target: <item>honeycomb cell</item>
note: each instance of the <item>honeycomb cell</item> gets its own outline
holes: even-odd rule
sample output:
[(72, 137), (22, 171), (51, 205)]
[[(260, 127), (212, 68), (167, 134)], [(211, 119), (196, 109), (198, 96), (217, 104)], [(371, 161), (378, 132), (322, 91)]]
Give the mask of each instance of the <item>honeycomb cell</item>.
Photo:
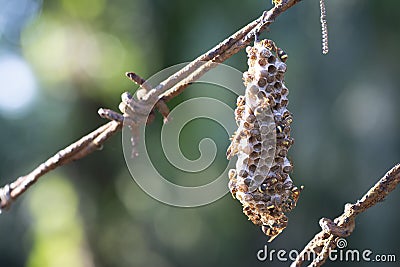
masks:
[(268, 156), (269, 152), (265, 149), (264, 148), (261, 152), (260, 156), (263, 158), (266, 158)]
[(248, 141), (249, 145), (254, 145), (255, 143), (259, 143), (258, 142), (255, 136), (250, 136), (249, 138), (248, 136)]
[[(249, 156), (253, 161), (253, 163), (255, 159), (259, 157), (260, 153), (258, 151), (254, 150), (253, 151)], [(254, 146), (253, 147), (254, 149)]]
[(276, 165), (274, 165), (269, 169), (273, 172), (278, 172), (276, 173), (280, 172), (281, 168), (282, 170), (282, 166), (278, 165), (274, 164)]
[(253, 150), (258, 153), (261, 152), (261, 145), (262, 147), (261, 143), (258, 143), (253, 146)]
[[(251, 178), (246, 178), (245, 180), (244, 178), (244, 184), (248, 186), (251, 184), (252, 180)], [(247, 175), (245, 176), (247, 177)]]
[(281, 157), (276, 157), (275, 159), (275, 163), (282, 165), (284, 163), (284, 159)]
[(266, 59), (261, 57), (258, 61), (258, 64), (262, 67), (266, 65), (267, 63)]
[[(276, 102), (279, 102), (281, 98), (281, 94), (279, 93), (275, 93), (273, 96)], [(281, 103), (283, 102), (279, 103), (282, 105), (280, 106), (285, 106)]]
[(249, 166), (249, 169), (250, 173), (254, 173), (257, 167), (255, 167), (257, 166), (253, 164)]
[(270, 130), (268, 126), (267, 125), (264, 125), (260, 126), (260, 132), (263, 134), (267, 134)]
[(259, 57), (264, 58), (269, 58), (271, 56), (271, 52), (269, 50), (265, 49), (264, 49), (260, 52)]
[(281, 82), (278, 81), (274, 83), (274, 88), (277, 90), (279, 90), (282, 86)]
[(274, 82), (276, 78), (273, 76), (271, 75), (267, 77), (267, 82), (268, 84), (272, 84)]
[(288, 173), (290, 173), (292, 170), (292, 166), (290, 165), (286, 166), (283, 167), (283, 172)]
[(268, 63), (273, 64), (274, 64), (276, 60), (275, 56), (271, 55), (272, 56), (269, 56), (267, 60), (268, 60)]
[(266, 98), (266, 93), (263, 91), (259, 91), (257, 94), (258, 99), (261, 99), (262, 100)]
[(269, 65), (267, 71), (268, 69), (268, 73), (272, 74), (276, 74), (275, 73), (277, 69), (274, 65)]
[[(248, 176), (248, 172), (244, 169), (241, 169), (238, 173), (238, 175), (244, 178), (246, 178)], [(250, 177), (249, 179), (251, 179)]]
[(269, 167), (265, 165), (261, 165), (263, 166), (259, 166), (259, 171), (264, 174), (268, 172), (269, 171)]
[(286, 64), (279, 64), (277, 68), (277, 71), (281, 73), (285, 73), (287, 69)]
[(258, 93), (259, 89), (259, 87), (255, 85), (251, 85), (249, 88), (249, 92), (252, 94), (254, 94), (254, 95)]
[[(262, 145), (263, 149), (269, 149), (271, 146), (271, 148), (275, 147), (275, 140), (274, 140), (271, 138), (267, 139), (269, 138), (264, 138), (263, 142), (262, 140)], [(270, 128), (271, 133), (274, 130)], [(272, 135), (269, 137), (273, 137), (273, 133)], [(270, 135), (265, 136), (267, 137)]]
[(258, 81), (258, 83), (257, 83), (259, 87), (262, 87), (260, 89), (266, 85), (267, 84), (267, 80), (265, 78), (261, 77)]
[(246, 121), (249, 123), (253, 123), (256, 119), (255, 115), (251, 114), (250, 114), (246, 117)]
[(282, 157), (286, 157), (287, 155), (287, 151), (288, 153), (287, 149), (283, 148), (284, 149), (280, 149), (278, 153), (278, 155)]

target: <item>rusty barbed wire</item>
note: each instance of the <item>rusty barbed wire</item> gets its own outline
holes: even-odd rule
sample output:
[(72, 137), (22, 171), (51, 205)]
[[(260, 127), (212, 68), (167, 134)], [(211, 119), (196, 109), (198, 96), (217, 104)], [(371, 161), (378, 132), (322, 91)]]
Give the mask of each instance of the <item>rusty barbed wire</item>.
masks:
[(84, 137), (58, 152), (28, 174), (17, 178), (14, 182), (7, 184), (0, 188), (0, 211), (10, 207), (11, 203), (21, 195), (41, 177), (48, 172), (73, 161), (84, 157), (97, 150), (113, 135), (121, 129), (124, 121), (129, 120), (133, 133), (140, 123), (146, 123), (148, 119), (144, 120), (139, 115), (141, 110), (148, 108), (149, 103), (156, 99), (158, 103), (155, 108), (159, 110), (164, 116), (167, 116), (168, 110), (165, 103), (184, 91), (185, 88), (218, 63), (222, 62), (238, 52), (253, 40), (256, 32), (263, 30), (285, 11), (301, 1), (302, 0), (282, 0), (280, 4), (275, 6), (267, 12), (265, 12), (258, 18), (242, 28), (211, 49), (194, 60), (182, 69), (169, 77), (154, 88), (146, 87), (146, 83), (138, 75), (129, 77), (131, 80), (140, 85), (142, 89), (146, 90), (141, 99), (133, 101), (129, 99), (129, 95), (124, 93), (122, 97), (128, 97), (121, 101), (130, 106), (127, 110), (129, 114), (124, 113), (123, 115), (108, 109), (99, 109), (99, 115), (104, 118), (112, 120)]
[[(144, 93), (137, 102), (144, 106), (150, 103), (149, 99), (157, 99), (158, 103), (155, 108), (165, 115), (167, 111), (165, 103), (181, 93), (192, 83), (213, 67), (229, 58), (248, 45), (257, 33), (263, 31), (281, 14), (302, 0), (278, 0), (273, 8), (265, 12), (258, 18), (242, 28), (208, 51), (194, 60), (184, 68), (172, 75), (155, 87), (147, 87), (145, 80), (136, 74), (127, 76), (140, 86)], [(11, 204), (45, 174), (59, 167), (84, 157), (95, 151), (99, 150), (109, 138), (122, 129), (123, 122), (127, 119), (135, 118), (137, 111), (130, 110), (131, 115), (121, 114), (112, 110), (101, 108), (98, 112), (101, 117), (112, 120), (58, 152), (28, 174), (17, 178), (14, 182), (7, 184), (0, 188), (0, 211), (9, 208)], [(349, 236), (354, 229), (354, 223), (356, 216), (383, 200), (397, 185), (400, 181), (400, 164), (394, 167), (369, 190), (360, 200), (353, 204), (347, 204), (342, 215), (333, 220), (322, 218), (320, 224), (322, 231), (316, 235), (306, 246), (291, 266), (301, 266), (307, 260), (304, 256), (307, 252), (318, 251), (318, 258), (308, 266), (321, 266), (326, 262), (328, 249), (335, 247), (337, 238)], [(328, 34), (326, 20), (326, 13), (324, 0), (320, 0), (323, 50), (324, 55), (328, 52)], [(136, 123), (146, 123), (141, 120)]]
[(338, 239), (350, 236), (355, 227), (355, 218), (360, 214), (379, 202), (383, 201), (386, 196), (395, 189), (400, 182), (400, 164), (397, 164), (391, 169), (359, 200), (353, 204), (349, 203), (345, 205), (343, 214), (333, 220), (322, 218), (319, 223), (322, 229), (320, 233), (316, 234), (314, 237), (299, 254), (296, 259), (291, 265), (291, 267), (301, 267), (306, 261), (310, 261), (309, 255), (318, 255), (308, 266), (318, 267), (323, 265), (326, 261), (328, 259), (330, 250), (331, 250), (336, 248)]

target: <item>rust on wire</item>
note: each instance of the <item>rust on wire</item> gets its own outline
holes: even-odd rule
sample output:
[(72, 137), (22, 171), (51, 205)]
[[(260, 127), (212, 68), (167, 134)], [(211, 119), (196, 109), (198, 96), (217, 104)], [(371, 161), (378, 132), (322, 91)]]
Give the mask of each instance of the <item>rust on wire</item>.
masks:
[[(296, 259), (291, 265), (291, 267), (300, 267), (307, 261), (313, 261), (309, 266), (322, 266), (326, 261), (328, 259), (330, 250), (335, 249), (339, 239), (351, 235), (355, 227), (355, 218), (360, 214), (384, 199), (392, 191), (393, 191), (400, 182), (400, 164), (397, 164), (390, 170), (359, 200), (353, 204), (348, 203), (345, 206), (343, 214), (333, 220), (323, 218), (320, 220), (321, 232), (317, 234), (313, 238), (299, 254)], [(309, 259), (308, 257), (313, 254), (318, 256), (314, 259)]]
[[(9, 207), (12, 202), (20, 196), (41, 177), (52, 170), (71, 162), (84, 157), (95, 151), (99, 150), (110, 137), (122, 129), (123, 122), (127, 122), (131, 126), (134, 138), (138, 138), (138, 125), (149, 122), (154, 116), (153, 106), (147, 119), (143, 118), (143, 111), (147, 111), (148, 105), (155, 99), (159, 102), (155, 107), (167, 118), (169, 110), (165, 103), (182, 92), (188, 86), (209, 70), (238, 52), (249, 44), (259, 32), (264, 30), (281, 14), (302, 0), (274, 0), (274, 7), (223, 41), (153, 88), (146, 85), (146, 81), (136, 74), (132, 72), (127, 73), (128, 78), (139, 85), (143, 91), (138, 94), (139, 99), (133, 101), (131, 96), (123, 94), (121, 107), (123, 115), (108, 109), (99, 109), (99, 115), (112, 121), (105, 124), (57, 153), (28, 174), (18, 178), (13, 182), (0, 188), (0, 211)], [(394, 189), (400, 181), (400, 165), (398, 164), (391, 169), (387, 174), (358, 201), (354, 204), (347, 204), (344, 213), (333, 221), (324, 218), (320, 220), (321, 232), (316, 235), (304, 249), (291, 266), (301, 266), (305, 260), (300, 256), (309, 251), (315, 251), (319, 252), (318, 258), (309, 266), (320, 266), (326, 261), (328, 249), (335, 246), (337, 238), (350, 235), (354, 228), (354, 221), (356, 216), (384, 199)], [(325, 5), (324, 1), (320, 0), (323, 47), (323, 52), (328, 53), (328, 40)], [(133, 144), (138, 140), (134, 139)]]
[[(0, 205), (0, 210), (9, 206), (11, 199), (14, 200), (21, 195), (41, 177), (52, 170), (68, 163), (86, 156), (91, 153), (101, 148), (103, 144), (114, 134), (122, 129), (122, 117), (132, 125), (148, 122), (148, 117), (144, 120), (141, 116), (149, 103), (155, 99), (158, 101), (168, 101), (182, 92), (189, 85), (210, 69), (216, 66), (215, 63), (221, 63), (242, 49), (251, 42), (254, 38), (256, 31), (260, 26), (268, 26), (278, 16), (302, 0), (282, 0), (280, 4), (275, 6), (267, 12), (232, 35), (205, 53), (194, 60), (185, 67), (162, 82), (153, 89), (149, 88), (145, 88), (146, 84), (138, 75), (129, 75), (134, 82), (142, 83), (141, 88), (147, 91), (143, 98), (134, 103), (126, 97), (124, 105), (122, 105), (124, 115), (118, 116), (114, 113), (104, 109), (99, 111), (102, 116), (113, 121), (109, 122), (60, 151), (39, 166), (27, 175), (20, 177), (10, 184), (2, 187), (0, 192), (1, 196)], [(155, 105), (165, 116), (168, 112), (163, 103)], [(138, 133), (134, 128), (133, 133)], [(127, 108), (127, 102), (129, 102), (129, 108)], [(151, 110), (150, 117), (153, 116)]]
[(11, 200), (14, 200), (22, 194), (40, 178), (47, 173), (61, 166), (84, 157), (100, 148), (102, 144), (108, 140), (113, 134), (120, 130), (122, 124), (115, 121), (111, 121), (104, 125), (58, 152), (43, 163), (38, 166), (38, 167), (28, 174), (20, 177), (10, 184), (0, 188), (0, 199), (1, 197), (0, 209), (8, 208), (11, 203)]

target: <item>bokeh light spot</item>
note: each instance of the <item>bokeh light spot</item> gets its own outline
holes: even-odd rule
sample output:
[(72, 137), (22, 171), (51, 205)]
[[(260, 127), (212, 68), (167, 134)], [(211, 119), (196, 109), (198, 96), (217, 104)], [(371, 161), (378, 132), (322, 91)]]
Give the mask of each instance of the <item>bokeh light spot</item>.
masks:
[(81, 18), (86, 19), (91, 19), (96, 17), (102, 13), (104, 9), (105, 5), (105, 1), (103, 0), (84, 0), (86, 1), (78, 0), (63, 0), (62, 3), (63, 7), (70, 15)]
[(34, 99), (36, 90), (36, 84), (34, 76), (28, 64), (22, 59), (16, 56), (8, 55), (0, 58), (0, 112), (9, 115), (17, 115), (23, 113), (26, 111)]
[(352, 134), (357, 137), (362, 138), (368, 137), (373, 138), (380, 138), (380, 135), (388, 131), (392, 131), (395, 111), (394, 107), (393, 98), (391, 92), (391, 85), (383, 82), (376, 86), (372, 81), (368, 83), (362, 83), (352, 86), (347, 90), (344, 91), (338, 98), (336, 106), (336, 120), (348, 130)]

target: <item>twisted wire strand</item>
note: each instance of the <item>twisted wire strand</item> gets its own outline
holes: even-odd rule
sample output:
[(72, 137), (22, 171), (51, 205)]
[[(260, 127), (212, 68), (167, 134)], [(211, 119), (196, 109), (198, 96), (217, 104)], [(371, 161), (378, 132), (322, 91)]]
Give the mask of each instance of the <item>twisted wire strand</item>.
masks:
[[(8, 184), (1, 188), (0, 189), (0, 202), (2, 207), (7, 208), (8, 208), (11, 203), (12, 200), (10, 192), (10, 185)], [(2, 211), (0, 208), (0, 215)]]
[(326, 17), (326, 13), (325, 0), (320, 0), (320, 10), (321, 14), (320, 19), (322, 31), (322, 52), (323, 54), (327, 54), (329, 52), (328, 39), (328, 30)]

